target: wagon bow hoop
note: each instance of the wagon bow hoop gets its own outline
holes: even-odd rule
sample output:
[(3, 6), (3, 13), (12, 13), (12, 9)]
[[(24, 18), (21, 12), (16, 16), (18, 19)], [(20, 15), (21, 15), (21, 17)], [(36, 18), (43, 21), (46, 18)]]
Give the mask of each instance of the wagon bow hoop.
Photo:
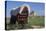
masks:
[(25, 6), (28, 8), (28, 15), (30, 15), (30, 6), (28, 4), (24, 4), (21, 6), (20, 13), (19, 11), (20, 15), (22, 11)]

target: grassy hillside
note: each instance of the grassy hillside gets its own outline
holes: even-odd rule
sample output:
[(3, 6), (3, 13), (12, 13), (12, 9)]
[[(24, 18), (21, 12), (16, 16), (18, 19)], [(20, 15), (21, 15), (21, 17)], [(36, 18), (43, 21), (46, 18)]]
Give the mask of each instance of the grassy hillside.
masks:
[[(28, 19), (28, 24), (24, 27), (26, 28), (32, 28), (30, 29), (35, 28), (43, 28), (44, 27), (44, 23), (45, 19), (44, 21), (44, 16), (29, 16)], [(10, 29), (11, 29), (11, 27), (9, 28), (9, 25), (8, 25), (10, 22), (10, 17), (7, 17), (7, 21), (6, 19), (7, 23), (7, 29)], [(18, 27), (22, 27), (17, 25), (19, 24), (15, 24), (18, 26), (13, 28), (16, 29), (18, 29)], [(28, 27), (26, 27), (26, 26), (27, 26)]]
[[(28, 19), (28, 24), (31, 25), (36, 25), (40, 26), (38, 25), (44, 26), (44, 22), (45, 24), (44, 20), (45, 22), (44, 17), (45, 16), (36, 16), (32, 17), (34, 16), (29, 16)], [(7, 23), (11, 22), (10, 21), (10, 18), (7, 18)]]
[(44, 26), (44, 16), (36, 16), (32, 17), (30, 16), (28, 20), (29, 20), (29, 25), (33, 25), (40, 26)]

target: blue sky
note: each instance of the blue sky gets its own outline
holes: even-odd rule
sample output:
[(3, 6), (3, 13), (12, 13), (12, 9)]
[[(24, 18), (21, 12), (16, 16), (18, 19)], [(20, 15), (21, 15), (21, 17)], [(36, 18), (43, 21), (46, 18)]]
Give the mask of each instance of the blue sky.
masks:
[(37, 12), (38, 16), (44, 16), (45, 7), (43, 6), (45, 6), (44, 3), (34, 2), (26, 2), (14, 1), (7, 1), (7, 6), (6, 10), (7, 8), (6, 12), (6, 16), (10, 16), (10, 12), (12, 8), (15, 8), (24, 4), (28, 4), (31, 8), (32, 10), (29, 11), (33, 11)]

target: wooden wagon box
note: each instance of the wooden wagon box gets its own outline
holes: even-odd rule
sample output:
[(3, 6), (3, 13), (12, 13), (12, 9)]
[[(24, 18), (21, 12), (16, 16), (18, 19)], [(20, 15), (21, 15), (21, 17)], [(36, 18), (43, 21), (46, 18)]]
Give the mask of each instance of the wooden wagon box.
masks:
[(27, 16), (25, 15), (18, 15), (18, 20), (21, 21), (26, 21), (27, 20)]
[(26, 15), (18, 14), (18, 18), (17, 18), (20, 24), (22, 22), (23, 23), (27, 23), (28, 19), (27, 17), (29, 16)]

